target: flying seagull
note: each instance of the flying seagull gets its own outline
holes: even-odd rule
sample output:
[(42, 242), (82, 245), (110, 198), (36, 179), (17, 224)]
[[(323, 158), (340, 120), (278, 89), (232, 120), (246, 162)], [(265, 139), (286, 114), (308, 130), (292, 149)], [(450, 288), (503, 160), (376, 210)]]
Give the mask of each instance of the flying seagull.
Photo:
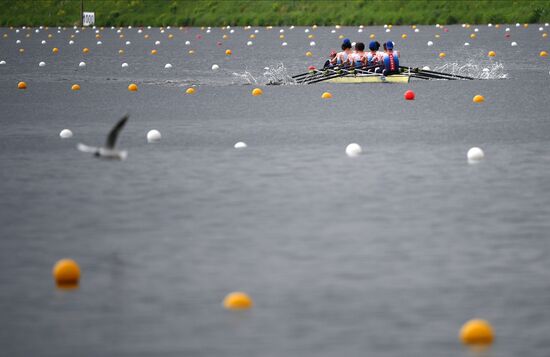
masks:
[(124, 160), (127, 156), (127, 151), (120, 151), (115, 149), (116, 141), (120, 132), (126, 123), (130, 115), (127, 114), (123, 116), (111, 130), (108, 135), (106, 142), (105, 147), (93, 147), (80, 143), (77, 146), (77, 150), (88, 153), (92, 153), (95, 157), (107, 159), (111, 159)]

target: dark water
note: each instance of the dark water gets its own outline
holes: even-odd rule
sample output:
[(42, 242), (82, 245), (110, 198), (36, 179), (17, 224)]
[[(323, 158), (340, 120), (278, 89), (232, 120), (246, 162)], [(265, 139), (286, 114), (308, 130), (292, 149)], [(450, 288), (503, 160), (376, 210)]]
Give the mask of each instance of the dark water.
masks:
[[(550, 356), (550, 175), (549, 62), (537, 54), (550, 46), (534, 24), (527, 29), (510, 26), (511, 38), (505, 38), (505, 28), (480, 26), (477, 40), (468, 38), (474, 28), (449, 27), (449, 32), (422, 25), (418, 34), (403, 26), (386, 35), (383, 28), (350, 29), (312, 28), (317, 45), (311, 49), (304, 28), (285, 29), (286, 39), (279, 39), (279, 28), (260, 28), (253, 46), (246, 46), (251, 30), (238, 29), (220, 46), (215, 45), (228, 30), (152, 30), (123, 29), (124, 40), (114, 30), (106, 29), (98, 47), (91, 28), (76, 35), (74, 45), (67, 44), (74, 29), (33, 31), (0, 29), (0, 59), (8, 62), (0, 67), (0, 350), (7, 356), (470, 356), (456, 337), (462, 324), (474, 316), (490, 320), (497, 336), (489, 356)], [(419, 81), (404, 85), (359, 85), (263, 86), (264, 96), (252, 97), (244, 79), (232, 74), (249, 72), (261, 85), (265, 68), (283, 65), (292, 75), (322, 61), (322, 55), (339, 44), (338, 34), (365, 41), (372, 32), (381, 40), (392, 38), (402, 52), (402, 63), (411, 66), (473, 65), (507, 75), (507, 80), (463, 81)], [(99, 161), (75, 150), (76, 143), (101, 144), (110, 126), (127, 110), (132, 116), (118, 143), (130, 153), (124, 162)], [(63, 256), (77, 259), (83, 271), (80, 289), (69, 292), (55, 289), (51, 276), (52, 265)], [(220, 304), (225, 294), (238, 289), (250, 293), (256, 307), (243, 313), (226, 312)], [(468, 165), (465, 154), (472, 145), (483, 148), (487, 157), (480, 164)], [(343, 151), (351, 141), (361, 144), (365, 154), (349, 159)], [(145, 135), (149, 129), (158, 129), (164, 137), (158, 144), (146, 144)], [(72, 129), (75, 138), (63, 140), (57, 136), (62, 128)], [(402, 99), (406, 89), (414, 89), (418, 98), (410, 103)], [(183, 94), (190, 83), (198, 85), (196, 95)], [(131, 81), (140, 85), (137, 94), (126, 90)], [(475, 94), (485, 95), (484, 104), (471, 103)], [(248, 149), (234, 150), (236, 141), (246, 141)], [(27, 81), (27, 91), (16, 90), (19, 80)], [(321, 100), (323, 91), (331, 91), (333, 100)], [(81, 85), (79, 93), (69, 90), (73, 82)], [(490, 49), (498, 54), (492, 61), (486, 57)], [(436, 56), (442, 50), (448, 54), (444, 61)], [(226, 48), (234, 50), (231, 58), (223, 55)], [(222, 69), (211, 72), (214, 62)]]

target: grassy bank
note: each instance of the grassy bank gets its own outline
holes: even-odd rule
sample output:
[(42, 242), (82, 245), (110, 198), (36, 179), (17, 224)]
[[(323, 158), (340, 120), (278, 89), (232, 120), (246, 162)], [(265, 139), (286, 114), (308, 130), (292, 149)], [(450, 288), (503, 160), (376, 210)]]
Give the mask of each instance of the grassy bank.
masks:
[[(483, 23), (550, 22), (550, 1), (546, 0), (523, 1), (519, 0), (450, 0), (446, 1), (434, 0), (308, 0), (111, 0), (84, 0), (84, 10), (96, 12), (96, 24), (100, 26), (144, 25), (159, 26), (195, 26), (250, 25), (254, 26), (277, 25), (333, 25), (428, 24)], [(79, 22), (80, 0), (0, 0), (0, 26), (73, 25)]]

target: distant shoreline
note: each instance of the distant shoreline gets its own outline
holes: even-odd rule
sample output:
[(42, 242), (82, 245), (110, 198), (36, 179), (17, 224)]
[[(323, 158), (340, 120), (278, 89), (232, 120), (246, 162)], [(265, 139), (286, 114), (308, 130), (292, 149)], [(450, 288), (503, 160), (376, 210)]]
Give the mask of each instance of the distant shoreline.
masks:
[[(133, 0), (123, 1), (101, 0), (83, 0), (84, 10), (94, 12), (97, 26), (243, 26), (313, 26), (331, 26), (336, 25), (347, 26), (392, 24), (397, 25), (425, 25), (438, 24), (447, 25), (465, 23), (471, 24), (504, 23), (542, 23), (550, 21), (550, 1), (542, 0), (476, 0), (411, 0), (407, 1), (375, 0), (214, 0)], [(4, 1), (0, 13), (0, 26), (70, 26), (79, 24), (81, 4), (80, 0), (19, 0), (15, 1)]]

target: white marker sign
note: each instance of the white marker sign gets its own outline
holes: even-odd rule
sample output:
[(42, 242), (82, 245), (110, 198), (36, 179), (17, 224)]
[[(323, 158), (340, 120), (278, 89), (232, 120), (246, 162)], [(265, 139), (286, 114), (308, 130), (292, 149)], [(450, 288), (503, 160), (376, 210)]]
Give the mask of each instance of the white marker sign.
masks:
[(94, 25), (95, 21), (95, 13), (93, 12), (83, 12), (83, 26), (87, 26)]

